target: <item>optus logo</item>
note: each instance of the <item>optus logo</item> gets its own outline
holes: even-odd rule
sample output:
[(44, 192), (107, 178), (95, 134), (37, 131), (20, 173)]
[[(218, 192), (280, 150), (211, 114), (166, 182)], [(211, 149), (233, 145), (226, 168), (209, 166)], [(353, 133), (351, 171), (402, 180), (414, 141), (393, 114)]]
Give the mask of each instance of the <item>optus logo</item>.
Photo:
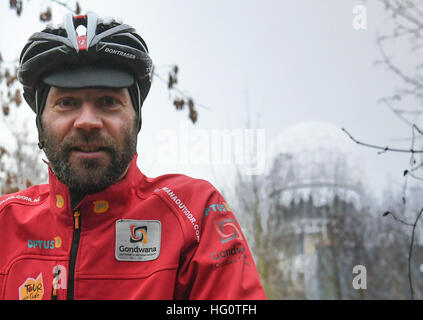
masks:
[(60, 236), (56, 236), (53, 240), (28, 240), (27, 244), (28, 248), (33, 249), (53, 249), (60, 248), (62, 244), (62, 240)]
[(230, 212), (232, 211), (229, 206), (226, 202), (224, 202), (222, 203), (212, 204), (204, 210), (204, 215), (207, 216), (208, 216), (210, 212), (216, 212), (221, 214), (225, 214), (226, 212)]
[(147, 226), (142, 226), (130, 225), (130, 233), (131, 231), (130, 239), (129, 239), (131, 243), (142, 242), (140, 243), (146, 244), (148, 243), (147, 236)]

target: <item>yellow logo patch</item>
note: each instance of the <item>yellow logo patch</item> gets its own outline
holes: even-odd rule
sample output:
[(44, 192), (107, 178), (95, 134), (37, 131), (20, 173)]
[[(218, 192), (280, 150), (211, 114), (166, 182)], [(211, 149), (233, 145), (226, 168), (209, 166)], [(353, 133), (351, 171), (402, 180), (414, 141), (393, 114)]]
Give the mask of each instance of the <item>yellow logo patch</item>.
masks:
[(56, 248), (60, 248), (62, 244), (62, 240), (60, 236), (56, 236), (54, 239), (55, 246)]
[(109, 208), (109, 204), (108, 201), (104, 200), (98, 200), (100, 201), (95, 201), (93, 202), (94, 206), (94, 212), (97, 213), (102, 213), (106, 212)]
[(36, 279), (32, 278), (27, 278), (25, 282), (19, 287), (19, 300), (41, 300), (43, 296), (44, 292), (44, 288), (43, 284), (42, 273), (40, 273), (37, 277)]
[(62, 208), (64, 205), (64, 201), (63, 196), (59, 195), (56, 195), (56, 205), (58, 208)]

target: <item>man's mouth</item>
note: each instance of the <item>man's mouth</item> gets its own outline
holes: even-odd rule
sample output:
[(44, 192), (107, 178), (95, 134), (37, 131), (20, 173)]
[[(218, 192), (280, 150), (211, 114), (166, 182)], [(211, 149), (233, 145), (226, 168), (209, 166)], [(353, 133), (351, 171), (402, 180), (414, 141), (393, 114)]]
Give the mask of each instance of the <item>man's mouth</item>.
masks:
[(107, 149), (106, 147), (95, 145), (79, 145), (81, 146), (76, 146), (71, 149), (71, 153), (78, 158), (87, 159), (97, 159), (102, 158), (105, 156)]
[(94, 152), (105, 151), (105, 149), (103, 146), (87, 145), (80, 145), (82, 146), (77, 146), (72, 148), (72, 151), (76, 151), (89, 153)]

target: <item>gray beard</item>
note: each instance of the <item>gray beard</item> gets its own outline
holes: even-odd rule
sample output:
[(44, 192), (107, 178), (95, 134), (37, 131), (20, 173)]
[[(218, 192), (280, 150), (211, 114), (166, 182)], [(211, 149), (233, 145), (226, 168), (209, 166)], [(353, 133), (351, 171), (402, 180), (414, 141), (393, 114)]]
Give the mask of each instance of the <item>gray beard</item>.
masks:
[[(124, 140), (121, 147), (117, 146), (112, 140), (102, 137), (96, 132), (92, 134), (79, 133), (75, 136), (65, 140), (62, 144), (57, 143), (52, 135), (45, 128), (44, 131), (44, 151), (50, 163), (50, 167), (61, 183), (67, 185), (71, 193), (89, 194), (96, 193), (105, 189), (116, 182), (122, 177), (136, 153), (137, 135), (134, 130), (124, 129)], [(109, 164), (105, 166), (95, 159), (79, 159), (80, 168), (74, 168), (70, 162), (70, 155), (72, 151), (72, 147), (79, 143), (88, 143), (95, 142), (100, 142), (105, 146), (105, 150), (110, 157)]]

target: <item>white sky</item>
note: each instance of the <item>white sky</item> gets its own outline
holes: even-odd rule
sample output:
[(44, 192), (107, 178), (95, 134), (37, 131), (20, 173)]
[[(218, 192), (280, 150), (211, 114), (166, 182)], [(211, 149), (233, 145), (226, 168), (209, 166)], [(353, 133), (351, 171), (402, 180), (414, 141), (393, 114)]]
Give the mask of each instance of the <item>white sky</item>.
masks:
[[(121, 1), (80, 0), (83, 11), (93, 11), (102, 16), (114, 16), (135, 27), (147, 43), (156, 68), (177, 64), (180, 70), (178, 87), (202, 104), (208, 106), (209, 110), (198, 107), (199, 121), (195, 127), (186, 123), (187, 111), (177, 113), (168, 97), (167, 86), (156, 78), (143, 109), (143, 126), (139, 139), (139, 167), (149, 176), (178, 172), (209, 180), (219, 188), (227, 188), (231, 184), (226, 178), (232, 167), (227, 165), (193, 164), (189, 161), (163, 161), (163, 137), (173, 132), (179, 149), (194, 152), (198, 145), (194, 141), (183, 146), (181, 129), (188, 125), (191, 139), (210, 136), (212, 130), (246, 128), (248, 118), (252, 125), (264, 130), (267, 143), (286, 128), (304, 121), (319, 121), (345, 128), (358, 139), (380, 145), (395, 145), (391, 139), (410, 136), (410, 130), (383, 105), (376, 100), (392, 94), (398, 83), (395, 77), (383, 67), (373, 65), (380, 56), (376, 44), (376, 31), (383, 31), (386, 14), (378, 5), (367, 3), (367, 30), (356, 30), (352, 28), (353, 7), (363, 2), (351, 0), (295, 0), (290, 1), (270, 0), (227, 0), (197, 1), (191, 0)], [(39, 13), (48, 5), (49, 1), (24, 1), (24, 10), (21, 18), (8, 8), (9, 1), (0, 1), (0, 10), (3, 14), (0, 20), (0, 51), (6, 61), (15, 59), (29, 36), (44, 26), (38, 20)], [(397, 182), (402, 182), (402, 174), (408, 163), (408, 157), (400, 154), (377, 155), (375, 150), (358, 147), (351, 141), (351, 148), (362, 155), (365, 163), (368, 185), (377, 192), (386, 187), (388, 174)], [(59, 23), (66, 10), (53, 5), (54, 22)], [(212, 146), (207, 151), (211, 154), (217, 151)]]

